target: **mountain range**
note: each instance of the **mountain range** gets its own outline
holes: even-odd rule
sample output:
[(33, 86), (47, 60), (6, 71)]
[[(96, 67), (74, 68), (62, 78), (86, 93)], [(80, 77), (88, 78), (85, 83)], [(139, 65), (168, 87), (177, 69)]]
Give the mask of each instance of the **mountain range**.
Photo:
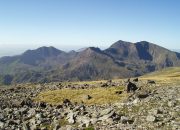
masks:
[(120, 40), (113, 44), (108, 48), (104, 50), (98, 48), (92, 47), (82, 49), (78, 51), (74, 51), (66, 52), (57, 49), (53, 47), (41, 47), (35, 50), (26, 50), (23, 54), (15, 56), (5, 57), (0, 58), (0, 84), (22, 83), (31, 82), (36, 82), (40, 83), (61, 81), (88, 80), (113, 79), (111, 78), (123, 78), (139, 76), (147, 73), (162, 69), (163, 68), (175, 66), (180, 66), (180, 53), (171, 51), (167, 49), (146, 41), (143, 41), (135, 43), (127, 42)]

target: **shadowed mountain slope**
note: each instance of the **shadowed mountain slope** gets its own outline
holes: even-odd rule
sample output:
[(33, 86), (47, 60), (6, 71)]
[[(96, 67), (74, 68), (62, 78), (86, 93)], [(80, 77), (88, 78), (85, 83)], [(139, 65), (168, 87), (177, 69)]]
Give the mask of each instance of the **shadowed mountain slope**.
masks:
[(95, 80), (99, 79), (122, 78), (131, 77), (140, 75), (167, 67), (180, 66), (180, 53), (174, 52), (146, 41), (136, 42), (138, 43), (133, 43), (122, 41), (118, 41), (105, 50), (101, 50), (98, 48), (92, 47), (86, 48), (81, 51), (77, 52), (76, 51), (64, 52), (53, 47), (41, 47), (35, 50), (29, 50), (25, 52), (21, 55), (10, 57), (4, 57), (0, 58), (0, 80), (3, 84), (3, 80), (7, 82), (7, 77), (12, 80), (10, 82), (20, 83), (23, 82), (49, 82), (53, 81), (74, 80)]

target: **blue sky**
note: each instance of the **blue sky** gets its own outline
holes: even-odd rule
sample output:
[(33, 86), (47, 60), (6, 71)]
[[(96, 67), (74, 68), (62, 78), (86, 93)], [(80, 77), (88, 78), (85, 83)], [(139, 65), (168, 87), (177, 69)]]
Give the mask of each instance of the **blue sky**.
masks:
[(66, 51), (73, 49), (77, 49), (82, 47), (93, 46), (105, 48), (118, 40), (122, 40), (134, 42), (145, 40), (149, 41), (170, 49), (180, 49), (180, 0), (0, 0), (0, 56), (5, 55), (12, 55), (21, 53), (27, 49), (33, 49), (42, 46), (53, 46)]

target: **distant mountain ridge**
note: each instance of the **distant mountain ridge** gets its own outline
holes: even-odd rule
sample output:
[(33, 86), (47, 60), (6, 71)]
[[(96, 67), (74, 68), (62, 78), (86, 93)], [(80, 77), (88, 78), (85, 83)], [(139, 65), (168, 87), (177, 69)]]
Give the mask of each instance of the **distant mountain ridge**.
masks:
[(0, 82), (8, 84), (12, 83), (33, 82), (42, 82), (40, 83), (56, 81), (73, 80), (93, 80), (115, 78), (122, 78), (138, 76), (147, 73), (164, 68), (169, 67), (176, 66), (180, 66), (180, 53), (171, 51), (157, 45), (144, 41), (139, 42), (135, 43), (127, 42), (120, 40), (113, 44), (108, 48), (104, 50), (98, 49), (100, 48), (90, 47), (81, 49), (81, 51), (75, 51), (65, 52), (57, 49), (53, 47), (41, 47), (37, 49), (33, 50), (28, 50), (22, 54), (17, 56), (8, 57), (4, 57), (0, 58)]

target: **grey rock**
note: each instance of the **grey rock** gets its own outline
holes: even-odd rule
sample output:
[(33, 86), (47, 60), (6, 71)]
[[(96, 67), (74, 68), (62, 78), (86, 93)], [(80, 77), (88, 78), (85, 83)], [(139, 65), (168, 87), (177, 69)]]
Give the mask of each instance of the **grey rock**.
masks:
[(37, 111), (33, 108), (29, 110), (28, 113), (28, 117), (30, 117), (35, 116), (36, 112)]
[(150, 112), (151, 115), (152, 113), (155, 117), (158, 113), (159, 114), (163, 113), (158, 109), (152, 109)]
[(169, 112), (169, 113), (172, 117), (177, 118), (179, 115), (177, 111), (171, 111), (173, 112)]
[(152, 80), (148, 80), (147, 83), (150, 84), (155, 84), (155, 81)]
[(30, 126), (30, 129), (32, 130), (36, 130), (37, 129), (37, 125), (35, 124), (34, 124)]
[(37, 119), (41, 119), (42, 118), (42, 114), (40, 113), (39, 113), (35, 115), (36, 120)]
[(30, 127), (36, 127), (36, 122), (35, 118), (33, 118), (29, 120), (29, 123)]
[(48, 130), (46, 126), (42, 127), (41, 126), (41, 130)]
[(84, 116), (80, 116), (78, 117), (77, 118), (77, 123), (78, 121), (81, 125), (82, 126), (86, 125), (84, 126), (87, 127), (89, 126), (91, 121), (90, 122), (90, 118)]
[(173, 107), (177, 104), (173, 101), (169, 101), (168, 104), (169, 107)]
[(128, 84), (126, 86), (126, 91), (129, 92), (133, 92), (137, 90), (138, 89), (136, 85), (137, 84), (131, 83), (133, 82), (128, 82)]
[(132, 80), (135, 82), (138, 82), (138, 78), (136, 78)]
[(5, 125), (5, 123), (0, 121), (0, 128), (3, 129)]
[(156, 117), (151, 115), (149, 115), (146, 117), (146, 121), (151, 122), (155, 122), (156, 121)]
[(3, 120), (5, 118), (4, 115), (5, 114), (0, 113), (0, 120)]
[(84, 105), (80, 105), (80, 106), (75, 107), (73, 111), (84, 111), (85, 110), (85, 106)]
[(125, 116), (121, 116), (121, 121), (124, 125), (125, 124), (129, 121), (129, 118)]
[(54, 124), (53, 130), (59, 130), (60, 129), (60, 125), (58, 124)]
[(136, 98), (132, 103), (135, 105), (139, 103), (140, 102), (139, 98)]
[(14, 120), (14, 124), (15, 122), (18, 126), (21, 122), (20, 120)]
[(140, 93), (139, 93), (137, 97), (140, 99), (143, 99), (148, 97), (149, 95), (149, 93), (147, 92), (142, 92)]
[(92, 97), (89, 95), (84, 95), (83, 98), (83, 100), (90, 100)]
[(90, 120), (91, 124), (96, 124), (98, 120), (97, 118), (91, 118)]
[(27, 124), (28, 123), (23, 123), (23, 125), (22, 129), (25, 130), (29, 130), (29, 128)]
[(107, 109), (103, 110), (100, 112), (100, 116), (106, 115), (112, 112), (114, 110), (110, 108)]
[(54, 120), (53, 125), (52, 123), (53, 129), (54, 130), (59, 130), (60, 128), (60, 124), (58, 120)]
[(71, 125), (67, 125), (66, 128), (66, 130), (73, 130), (73, 127)]
[(103, 87), (108, 87), (108, 84), (106, 83), (104, 83), (100, 86)]
[(70, 124), (74, 124), (75, 122), (75, 116), (73, 112), (71, 111), (69, 114), (68, 112), (67, 119)]
[(62, 102), (65, 104), (70, 105), (71, 103), (69, 99), (66, 99)]
[(21, 107), (21, 101), (15, 100), (14, 100), (11, 105), (13, 106), (11, 107)]
[(107, 118), (111, 118), (115, 113), (116, 112), (112, 111), (111, 112), (105, 115), (104, 115), (97, 120), (99, 120), (103, 121), (109, 119)]
[(23, 108), (25, 107), (21, 108), (20, 107), (19, 112), (22, 114), (26, 114), (28, 109), (29, 108)]

